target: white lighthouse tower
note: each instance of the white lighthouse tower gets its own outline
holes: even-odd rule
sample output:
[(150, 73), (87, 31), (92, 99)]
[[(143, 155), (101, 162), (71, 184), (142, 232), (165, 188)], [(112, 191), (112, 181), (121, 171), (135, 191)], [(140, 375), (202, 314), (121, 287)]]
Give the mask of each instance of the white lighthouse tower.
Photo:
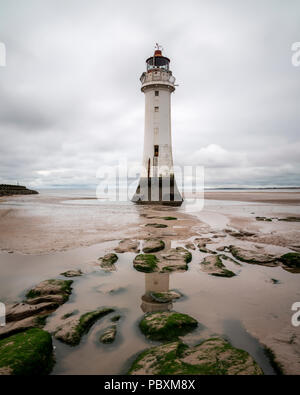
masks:
[(183, 201), (182, 197), (177, 187), (174, 176), (172, 152), (171, 125), (171, 94), (175, 89), (175, 79), (169, 67), (170, 59), (162, 55), (161, 47), (157, 44), (154, 54), (146, 60), (147, 71), (142, 74), (140, 78), (142, 85), (141, 90), (145, 95), (145, 115), (144, 146), (142, 171), (138, 187), (132, 201), (139, 204), (159, 204), (180, 206)]

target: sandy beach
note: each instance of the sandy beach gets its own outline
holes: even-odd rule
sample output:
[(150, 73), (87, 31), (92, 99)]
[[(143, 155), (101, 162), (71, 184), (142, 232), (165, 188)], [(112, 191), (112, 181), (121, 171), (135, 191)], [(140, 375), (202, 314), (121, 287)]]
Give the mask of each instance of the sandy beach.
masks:
[[(55, 339), (56, 361), (53, 374), (118, 374), (126, 372), (136, 353), (156, 343), (145, 338), (139, 333), (137, 324), (145, 311), (152, 311), (156, 307), (146, 300), (147, 288), (153, 279), (151, 275), (138, 272), (134, 269), (132, 263), (136, 254), (131, 251), (120, 253), (116, 271), (107, 273), (100, 268), (98, 258), (117, 249), (121, 239), (136, 240), (140, 243), (150, 237), (163, 240), (167, 249), (179, 246), (184, 247), (190, 246), (192, 260), (187, 271), (170, 273), (156, 278), (157, 286), (178, 291), (184, 296), (167, 307), (194, 316), (201, 325), (191, 334), (185, 336), (185, 342), (192, 345), (213, 335), (221, 335), (228, 339), (234, 346), (248, 351), (267, 374), (275, 374), (274, 368), (264, 352), (264, 346), (270, 348), (286, 374), (300, 374), (300, 344), (299, 329), (291, 324), (292, 304), (300, 300), (299, 273), (287, 270), (280, 264), (251, 264), (237, 259), (228, 248), (232, 246), (254, 252), (257, 256), (270, 255), (278, 257), (289, 252), (300, 251), (300, 191), (209, 191), (205, 193), (205, 202), (199, 201), (186, 200), (181, 208), (142, 206), (137, 206), (129, 202), (107, 202), (95, 199), (92, 193), (61, 191), (50, 193), (46, 191), (39, 195), (29, 196), (8, 197), (0, 199), (0, 272), (0, 300), (6, 303), (19, 302), (30, 288), (40, 281), (57, 276), (65, 270), (81, 269), (83, 275), (74, 281), (74, 290), (68, 302), (47, 318), (46, 329), (52, 334), (61, 321), (61, 317), (72, 310), (87, 311), (100, 306), (113, 306), (122, 317), (116, 341), (108, 346), (96, 344), (95, 339), (108, 322), (104, 320), (94, 326), (78, 347), (69, 347)], [(215, 253), (227, 255), (226, 268), (234, 272), (235, 276), (231, 278), (212, 277), (201, 270), (201, 260)], [(198, 243), (202, 237), (208, 242), (202, 249)]]

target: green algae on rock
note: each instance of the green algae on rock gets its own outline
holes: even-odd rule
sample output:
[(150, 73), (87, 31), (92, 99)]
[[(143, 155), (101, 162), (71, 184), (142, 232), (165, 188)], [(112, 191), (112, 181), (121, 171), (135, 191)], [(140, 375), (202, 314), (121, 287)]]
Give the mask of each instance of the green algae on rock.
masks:
[(114, 309), (110, 308), (103, 308), (95, 311), (88, 312), (80, 316), (80, 318), (73, 318), (72, 316), (70, 320), (66, 319), (67, 322), (63, 325), (59, 327), (55, 333), (55, 338), (56, 338), (70, 345), (75, 345), (79, 344), (81, 339), (83, 335), (89, 331), (89, 330), (97, 320), (114, 311)]
[(222, 338), (211, 338), (194, 347), (189, 347), (183, 343), (178, 341), (165, 344), (151, 348), (141, 353), (133, 363), (129, 371), (130, 375), (139, 375), (143, 374), (150, 375), (242, 375), (262, 375), (263, 371), (250, 355), (246, 351), (235, 348)]
[(277, 266), (276, 256), (268, 254), (264, 252), (253, 250), (246, 249), (239, 247), (231, 245), (230, 244), (229, 248), (232, 255), (238, 260), (252, 264), (258, 264), (266, 266)]
[(140, 254), (135, 257), (135, 258), (133, 262), (133, 265), (136, 270), (139, 271), (147, 273), (158, 271), (158, 267), (157, 264), (158, 260), (156, 256), (152, 254)]
[(150, 292), (150, 295), (153, 300), (158, 303), (167, 303), (173, 301), (174, 299), (178, 299), (182, 296), (180, 293), (170, 290), (171, 291), (161, 292)]
[(178, 338), (178, 336), (182, 336), (190, 332), (196, 328), (198, 324), (198, 321), (186, 314), (179, 313), (174, 311), (166, 311), (164, 312), (155, 312), (146, 314), (141, 321), (139, 326), (143, 334), (149, 338), (153, 340), (157, 340), (166, 341), (174, 340)]
[(146, 239), (144, 243), (143, 250), (144, 253), (150, 253), (157, 252), (164, 249), (165, 248), (165, 244), (163, 240), (152, 238), (148, 239)]
[(279, 259), (283, 264), (289, 268), (294, 269), (300, 269), (300, 253), (294, 252), (293, 253), (289, 253), (282, 255)]
[(80, 269), (78, 270), (69, 270), (60, 274), (63, 276), (68, 277), (75, 277), (80, 276), (82, 275), (82, 271)]
[(116, 270), (114, 263), (117, 262), (118, 258), (118, 256), (114, 253), (109, 253), (105, 255), (103, 255), (105, 256), (98, 259), (101, 261), (100, 266), (104, 269), (112, 271)]
[(116, 325), (114, 325), (109, 328), (101, 335), (99, 341), (105, 344), (107, 344), (112, 343), (115, 339), (117, 333), (117, 329)]
[(219, 255), (210, 255), (205, 257), (201, 263), (201, 270), (211, 275), (221, 277), (232, 277), (236, 275), (232, 271), (228, 270), (222, 262)]
[(29, 300), (30, 299), (40, 296), (51, 295), (63, 295), (64, 299), (64, 301), (67, 301), (72, 290), (71, 285), (74, 281), (70, 280), (50, 279), (42, 282), (27, 292), (26, 296)]
[(161, 228), (166, 228), (169, 226), (165, 224), (153, 223), (149, 223), (144, 226), (148, 227)]
[(50, 373), (54, 363), (53, 358), (53, 348), (51, 335), (42, 329), (34, 328), (11, 336), (0, 341), (0, 373), (18, 375), (44, 375)]

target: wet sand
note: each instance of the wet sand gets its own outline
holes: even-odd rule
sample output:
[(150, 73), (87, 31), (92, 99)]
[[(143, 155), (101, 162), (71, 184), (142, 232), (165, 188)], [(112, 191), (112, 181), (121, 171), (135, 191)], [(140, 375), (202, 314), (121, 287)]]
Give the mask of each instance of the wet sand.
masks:
[[(108, 324), (109, 318), (99, 321), (83, 339), (79, 346), (70, 347), (55, 340), (57, 361), (53, 373), (60, 374), (117, 374), (125, 372), (136, 353), (156, 343), (148, 340), (139, 332), (138, 323), (144, 312), (155, 308), (144, 297), (150, 284), (179, 291), (185, 296), (167, 307), (191, 315), (201, 324), (197, 330), (183, 339), (186, 343), (195, 344), (212, 335), (224, 335), (237, 347), (245, 349), (252, 355), (268, 374), (275, 373), (263, 352), (262, 343), (272, 347), (289, 373), (300, 374), (300, 357), (299, 330), (291, 325), (291, 305), (300, 299), (299, 274), (289, 273), (280, 267), (268, 267), (243, 263), (238, 267), (230, 263), (225, 265), (238, 275), (232, 278), (216, 278), (202, 272), (199, 265), (205, 254), (198, 250), (192, 251), (193, 257), (187, 272), (155, 276), (134, 271), (132, 263), (135, 253), (118, 254), (117, 272), (107, 273), (100, 269), (97, 259), (116, 247), (121, 239), (130, 238), (142, 240), (150, 236), (162, 238), (168, 247), (182, 246), (198, 237), (210, 237), (214, 242), (208, 245), (212, 251), (223, 245), (257, 246), (270, 253), (279, 254), (295, 251), (300, 244), (300, 223), (277, 220), (289, 216), (300, 216), (300, 194), (292, 192), (224, 192), (221, 201), (222, 191), (210, 192), (202, 211), (202, 201), (192, 202), (186, 201), (181, 208), (138, 206), (129, 203), (108, 203), (96, 200), (89, 196), (74, 196), (67, 193), (5, 198), (0, 202), (0, 272), (0, 300), (5, 302), (20, 301), (28, 289), (44, 279), (58, 276), (61, 272), (71, 269), (81, 269), (85, 275), (75, 279), (71, 299), (47, 319), (46, 330), (54, 331), (64, 314), (75, 309), (84, 312), (103, 306), (115, 307), (117, 312), (122, 315), (115, 344), (107, 345), (99, 344), (99, 334)], [(252, 231), (254, 236), (237, 239), (223, 230)], [(163, 223), (167, 228), (146, 227), (146, 223)], [(257, 215), (275, 218), (270, 222), (257, 221)], [(164, 221), (163, 216), (175, 216), (177, 221)], [(271, 282), (274, 278), (278, 280), (278, 285)]]

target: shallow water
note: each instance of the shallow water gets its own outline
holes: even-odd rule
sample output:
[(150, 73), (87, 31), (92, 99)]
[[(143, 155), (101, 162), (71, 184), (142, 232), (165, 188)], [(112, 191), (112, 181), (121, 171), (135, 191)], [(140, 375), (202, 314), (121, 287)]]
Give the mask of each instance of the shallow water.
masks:
[[(258, 340), (249, 334), (245, 328), (254, 328), (265, 335), (270, 331), (288, 324), (290, 320), (290, 307), (299, 295), (299, 277), (278, 267), (272, 268), (246, 264), (239, 266), (226, 262), (228, 269), (235, 271), (238, 276), (231, 278), (214, 277), (202, 272), (199, 264), (205, 255), (199, 251), (193, 251), (193, 259), (187, 272), (166, 274), (144, 274), (133, 269), (132, 262), (135, 254), (131, 253), (118, 254), (117, 268), (116, 272), (104, 272), (97, 263), (97, 259), (117, 246), (118, 240), (87, 246), (66, 251), (35, 255), (0, 253), (0, 300), (5, 303), (22, 299), (28, 289), (44, 279), (57, 278), (60, 273), (70, 269), (82, 269), (84, 276), (74, 278), (73, 291), (69, 300), (47, 319), (46, 330), (53, 332), (61, 322), (60, 317), (75, 310), (82, 314), (100, 307), (114, 307), (115, 312), (99, 320), (82, 339), (80, 345), (71, 347), (54, 339), (56, 363), (52, 374), (119, 374), (127, 371), (136, 354), (146, 348), (160, 343), (148, 340), (139, 332), (138, 324), (145, 312), (160, 309), (173, 309), (179, 312), (189, 314), (199, 321), (198, 329), (182, 338), (187, 344), (194, 345), (211, 336), (224, 336), (236, 347), (246, 350), (251, 354), (267, 374), (275, 374)], [(251, 215), (253, 204), (226, 202), (226, 207), (219, 201), (208, 203), (208, 211), (190, 210), (197, 216), (217, 229), (222, 229), (228, 225), (228, 217), (217, 210), (221, 205), (225, 211), (231, 206), (231, 213), (240, 215), (242, 210), (246, 210), (246, 215)], [(151, 291), (164, 291), (170, 289), (178, 291), (184, 296), (172, 304), (148, 303), (147, 294)], [(99, 337), (104, 330), (112, 324), (110, 320), (114, 314), (120, 314), (121, 318), (117, 325), (117, 336), (114, 344), (106, 345), (99, 342)], [(103, 209), (101, 216), (110, 216), (113, 223), (118, 221), (113, 216), (120, 216), (119, 205), (100, 204)], [(75, 200), (63, 201), (67, 205), (75, 205), (80, 210), (90, 207), (91, 200), (85, 195), (82, 201)], [(127, 215), (138, 215), (139, 209), (129, 203), (125, 204)], [(39, 207), (35, 206), (35, 210), (50, 210), (54, 207)], [(16, 199), (6, 205), (25, 204)], [(255, 204), (255, 212), (260, 211), (261, 204)], [(271, 278), (279, 279), (279, 284), (273, 284)], [(220, 240), (213, 245), (208, 246), (213, 249), (217, 247)], [(265, 213), (270, 205), (262, 204)], [(185, 245), (178, 241), (172, 245)], [(177, 211), (187, 210), (184, 206)], [(126, 221), (125, 215), (121, 221)]]

